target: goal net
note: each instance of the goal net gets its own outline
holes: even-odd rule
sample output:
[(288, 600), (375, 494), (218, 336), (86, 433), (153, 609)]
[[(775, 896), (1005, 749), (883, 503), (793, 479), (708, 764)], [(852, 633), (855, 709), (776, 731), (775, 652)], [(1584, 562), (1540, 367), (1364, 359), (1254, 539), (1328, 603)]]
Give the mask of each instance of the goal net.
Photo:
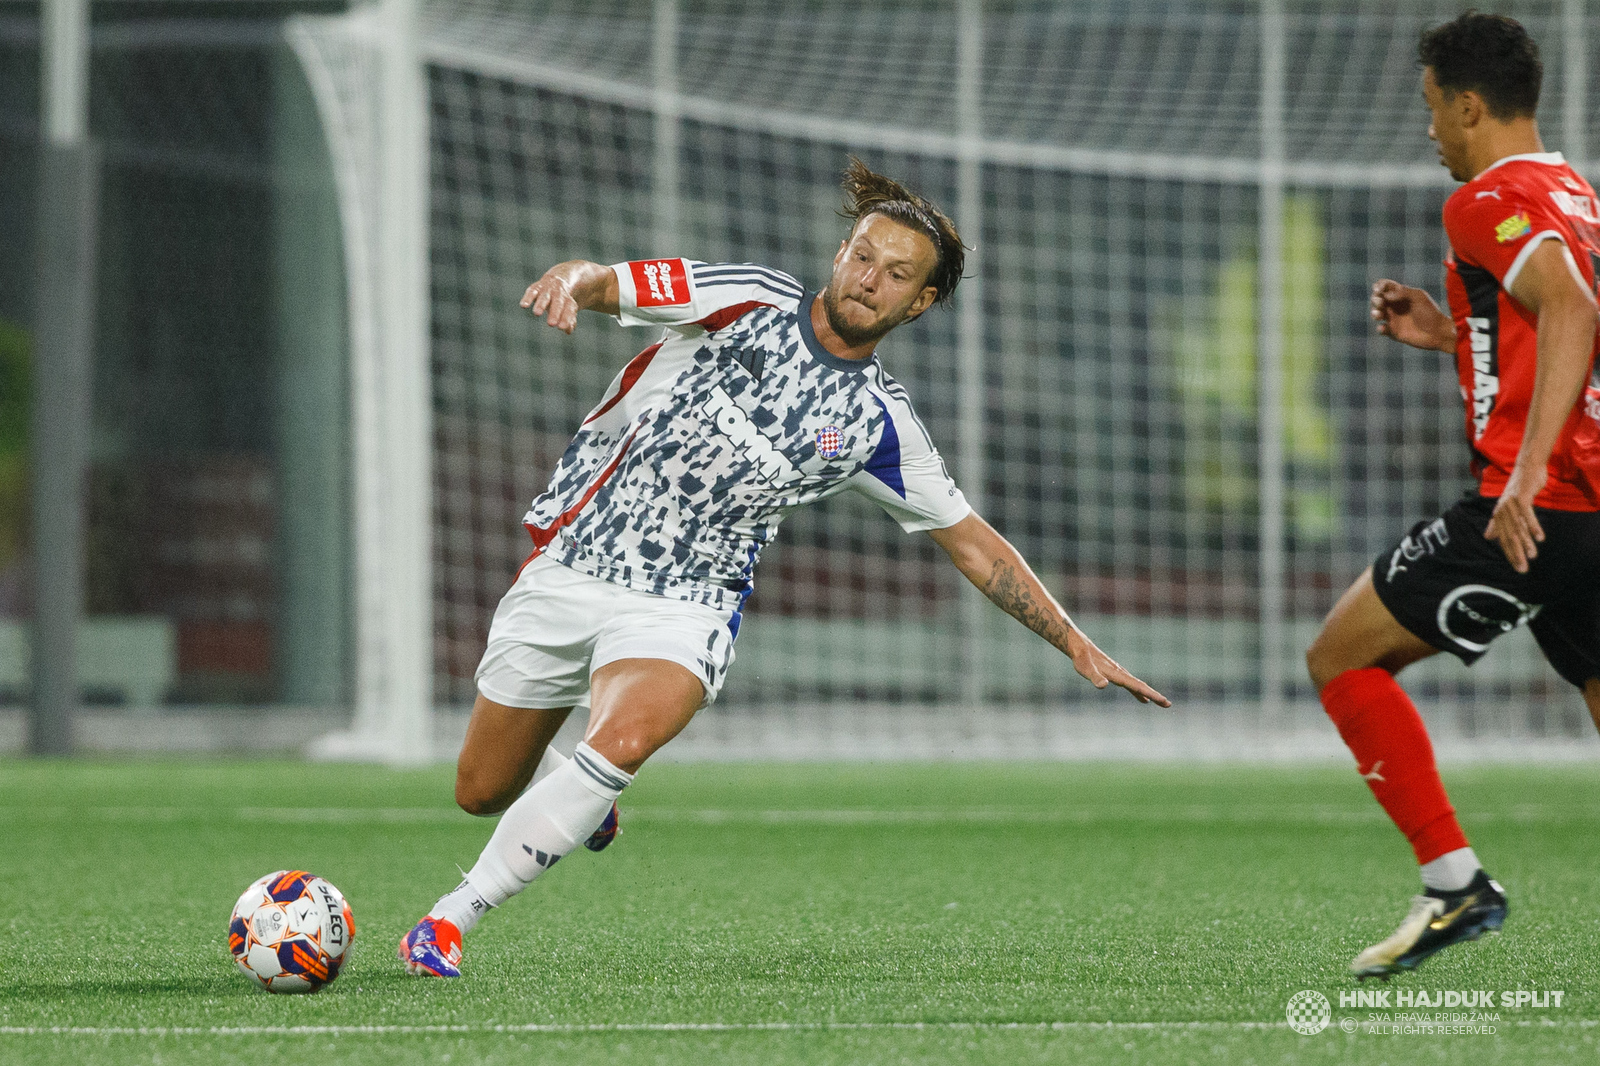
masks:
[[(935, 3), (441, 0), (426, 6), (421, 31), (430, 105), (436, 701), (465, 705), (493, 607), (529, 548), (519, 520), (576, 427), (620, 365), (655, 338), (591, 316), (570, 339), (517, 310), (520, 291), (556, 261), (670, 255), (774, 264), (818, 289), (843, 234), (838, 177), (852, 154), (943, 204), (976, 250), (955, 310), (937, 309), (884, 342), (881, 358), (908, 389), (961, 484), (1103, 648), (1197, 715), (1248, 712), (1265, 725), (1307, 723), (1315, 710), (1301, 655), (1336, 594), (1415, 520), (1437, 514), (1468, 486), (1457, 385), (1447, 359), (1374, 337), (1364, 307), (1371, 280), (1388, 275), (1439, 291), (1444, 243), (1438, 215), (1452, 186), (1433, 158), (1414, 60), (1418, 32), (1458, 10), (1439, 3), (1345, 2)], [(1123, 706), (1076, 678), (1067, 659), (974, 596), (926, 537), (908, 537), (873, 508), (843, 497), (792, 517), (764, 557), (717, 718), (799, 722), (820, 707), (840, 716), (887, 708), (1070, 717)], [(1409, 687), (1439, 720), (1466, 732), (1565, 734), (1582, 726), (1582, 706), (1519, 630), (1470, 672), (1445, 655), (1406, 674)], [(1545, 139), (1582, 161), (1583, 23), (1574, 4), (1511, 4), (1545, 50)], [(337, 61), (332, 23), (307, 61)]]

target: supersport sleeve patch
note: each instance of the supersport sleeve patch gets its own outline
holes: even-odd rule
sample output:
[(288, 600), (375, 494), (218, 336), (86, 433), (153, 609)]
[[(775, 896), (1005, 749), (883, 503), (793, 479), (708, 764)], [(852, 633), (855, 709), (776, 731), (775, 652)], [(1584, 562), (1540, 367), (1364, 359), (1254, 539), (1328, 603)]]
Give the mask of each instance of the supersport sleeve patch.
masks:
[(627, 264), (633, 281), (637, 308), (688, 306), (692, 298), (687, 264), (680, 258), (634, 261)]

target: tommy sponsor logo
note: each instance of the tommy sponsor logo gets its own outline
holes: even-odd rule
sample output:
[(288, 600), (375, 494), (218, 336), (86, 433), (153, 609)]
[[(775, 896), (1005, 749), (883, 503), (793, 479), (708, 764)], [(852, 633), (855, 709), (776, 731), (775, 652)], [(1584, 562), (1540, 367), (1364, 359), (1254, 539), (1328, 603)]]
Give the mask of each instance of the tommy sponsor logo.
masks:
[(756, 475), (770, 486), (775, 487), (800, 480), (803, 476), (784, 453), (758, 428), (744, 409), (738, 405), (719, 384), (710, 389), (702, 405), (705, 413), (721, 432), (732, 440), (753, 463)]
[(1408, 569), (1404, 562), (1414, 562), (1436, 551), (1449, 543), (1449, 535), (1443, 517), (1430, 523), (1418, 532), (1405, 536), (1392, 555), (1386, 580), (1392, 582), (1397, 573)]
[(686, 265), (682, 259), (631, 261), (629, 265), (635, 284), (636, 302), (639, 307), (678, 306), (689, 304), (690, 298)]
[(1495, 227), (1496, 242), (1503, 243), (1520, 238), (1531, 232), (1531, 222), (1525, 213), (1520, 212), (1505, 219)]
[(1468, 651), (1483, 652), (1494, 637), (1510, 632), (1538, 615), (1542, 605), (1530, 605), (1502, 590), (1482, 584), (1468, 584), (1456, 588), (1443, 598), (1437, 610), (1436, 620), (1441, 633)]
[(1474, 382), (1472, 394), (1473, 410), (1474, 438), (1481, 438), (1486, 430), (1499, 388), (1499, 383), (1493, 349), (1493, 338), (1490, 333), (1490, 322), (1489, 318), (1469, 317), (1468, 322), (1474, 374)]
[(1564, 214), (1592, 223), (1600, 223), (1600, 206), (1597, 206), (1594, 196), (1582, 195), (1557, 190), (1549, 191), (1549, 196)]

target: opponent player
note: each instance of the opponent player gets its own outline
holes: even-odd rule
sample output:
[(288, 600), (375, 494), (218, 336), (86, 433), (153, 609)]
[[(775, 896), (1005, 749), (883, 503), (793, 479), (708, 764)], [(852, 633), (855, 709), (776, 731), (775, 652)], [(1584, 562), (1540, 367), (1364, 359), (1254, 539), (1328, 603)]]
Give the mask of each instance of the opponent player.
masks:
[[(965, 255), (955, 225), (929, 202), (855, 161), (844, 178), (851, 231), (838, 250), (827, 289), (813, 295), (787, 274), (762, 266), (658, 258), (607, 267), (579, 260), (554, 266), (523, 295), (522, 306), (569, 334), (581, 309), (600, 311), (627, 325), (665, 326), (665, 333), (624, 368), (584, 422), (525, 521), (536, 548), (497, 609), (477, 677), (479, 692), (458, 766), (456, 801), (471, 813), (505, 812), (477, 862), (400, 943), (400, 955), (414, 974), (458, 977), (462, 934), (596, 831), (640, 766), (716, 697), (730, 664), (757, 558), (788, 511), (849, 489), (876, 501), (908, 531), (928, 531), (966, 577), (1002, 608), (1071, 657), (1076, 670), (1098, 687), (1119, 684), (1144, 702), (1170, 703), (1109, 658), (1078, 630), (1012, 546), (971, 509), (951, 479), (904, 390), (881, 368), (874, 347), (889, 331), (953, 296)], [(570, 762), (546, 751), (550, 738), (585, 693), (592, 703), (588, 730)], [(550, 771), (524, 791), (542, 757)]]
[(1471, 665), (1498, 635), (1527, 623), (1553, 668), (1579, 689), (1600, 725), (1600, 402), (1584, 396), (1596, 348), (1595, 262), (1599, 216), (1594, 190), (1555, 153), (1545, 153), (1534, 116), (1543, 73), (1536, 46), (1519, 24), (1506, 17), (1469, 13), (1423, 34), (1419, 50), (1432, 139), (1452, 177), (1464, 183), (1446, 202), (1448, 318), (1424, 291), (1384, 279), (1374, 286), (1371, 305), (1378, 332), (1413, 346), (1455, 353), (1465, 408), (1465, 431), (1478, 488), (1438, 518), (1420, 522), (1360, 576), (1333, 609), (1306, 656), (1311, 676), (1370, 788), (1416, 851), (1424, 889), (1393, 936), (1360, 952), (1351, 966), (1357, 977), (1382, 976), (1409, 969), (1450, 944), (1500, 929), (1508, 910), (1504, 891), (1481, 869), (1442, 786), (1424, 723), (1393, 675), (1409, 664), (1446, 650)]

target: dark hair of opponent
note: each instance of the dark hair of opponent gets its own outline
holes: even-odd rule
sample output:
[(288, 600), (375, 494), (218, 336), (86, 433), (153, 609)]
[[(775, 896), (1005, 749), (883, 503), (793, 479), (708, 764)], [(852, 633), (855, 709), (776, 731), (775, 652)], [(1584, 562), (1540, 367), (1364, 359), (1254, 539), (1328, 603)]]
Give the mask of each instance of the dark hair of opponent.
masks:
[(937, 254), (935, 264), (926, 283), (935, 287), (937, 303), (948, 303), (962, 277), (966, 250), (953, 222), (930, 202), (893, 179), (874, 172), (853, 156), (840, 184), (846, 195), (846, 202), (841, 214), (854, 224), (870, 214), (881, 215), (927, 236), (933, 243)]
[(1420, 37), (1418, 52), (1420, 65), (1433, 69), (1435, 82), (1449, 97), (1467, 89), (1479, 93), (1492, 116), (1501, 120), (1533, 117), (1539, 100), (1543, 70), (1538, 47), (1520, 23), (1510, 17), (1468, 11), (1453, 20), (1425, 31)]

